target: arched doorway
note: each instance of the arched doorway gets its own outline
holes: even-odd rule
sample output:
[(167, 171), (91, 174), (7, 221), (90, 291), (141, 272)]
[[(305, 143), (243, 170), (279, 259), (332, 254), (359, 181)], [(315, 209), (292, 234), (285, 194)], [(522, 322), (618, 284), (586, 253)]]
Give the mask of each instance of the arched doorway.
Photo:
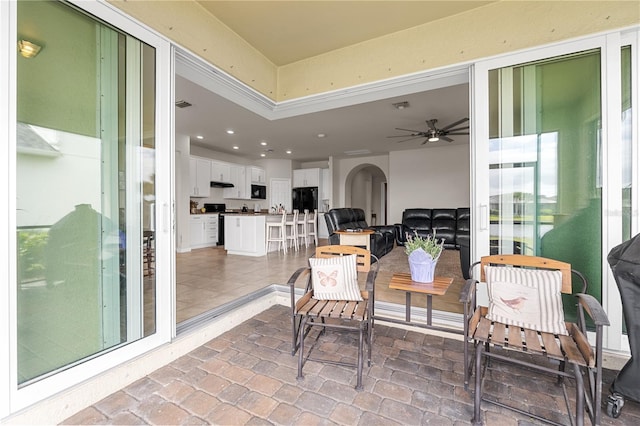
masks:
[(349, 172), (345, 181), (345, 206), (350, 207), (360, 208), (364, 210), (367, 222), (371, 225), (378, 225), (386, 223), (387, 213), (387, 178), (383, 170), (377, 166), (372, 164), (362, 164), (355, 167)]

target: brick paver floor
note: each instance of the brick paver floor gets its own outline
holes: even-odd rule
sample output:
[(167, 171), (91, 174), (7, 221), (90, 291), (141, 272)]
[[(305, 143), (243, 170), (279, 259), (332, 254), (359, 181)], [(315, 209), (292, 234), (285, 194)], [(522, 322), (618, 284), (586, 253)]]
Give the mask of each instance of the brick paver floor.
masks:
[[(355, 369), (308, 361), (304, 368), (305, 379), (297, 381), (297, 358), (291, 356), (289, 310), (283, 306), (274, 306), (195, 350), (67, 419), (63, 424), (250, 424), (305, 425), (324, 424), (367, 425), (469, 424), (473, 409), (472, 393), (463, 388), (462, 342), (422, 333), (376, 324), (372, 366), (363, 372), (364, 391), (355, 391)], [(489, 373), (485, 382), (485, 393), (554, 419), (563, 424), (569, 424), (560, 387), (551, 379), (536, 377), (499, 367)], [(314, 354), (342, 358), (355, 357), (355, 335), (329, 331), (319, 339), (314, 348)], [(538, 424), (533, 419), (483, 402), (483, 418), (486, 425)], [(603, 415), (603, 425), (640, 425), (640, 404), (627, 401), (618, 420)], [(616, 372), (606, 371), (606, 382), (610, 383)]]

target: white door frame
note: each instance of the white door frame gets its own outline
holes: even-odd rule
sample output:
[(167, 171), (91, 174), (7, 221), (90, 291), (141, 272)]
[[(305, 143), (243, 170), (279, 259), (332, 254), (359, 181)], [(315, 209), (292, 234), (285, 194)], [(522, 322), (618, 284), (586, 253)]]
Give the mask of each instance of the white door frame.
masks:
[[(620, 77), (621, 73), (620, 54), (622, 37), (619, 32), (541, 47), (477, 62), (473, 67), (471, 82), (472, 86), (471, 161), (472, 190), (471, 194), (472, 218), (472, 260), (489, 254), (489, 170), (488, 166), (489, 140), (489, 112), (487, 107), (489, 103), (488, 74), (491, 70), (597, 48), (601, 51), (602, 74), (601, 78), (602, 90), (603, 148), (602, 237), (602, 304), (609, 317), (611, 325), (605, 328), (604, 348), (616, 351), (629, 351), (628, 339), (622, 333), (622, 309), (620, 296), (606, 259), (608, 252), (622, 242), (621, 193), (620, 152), (621, 118)], [(638, 198), (638, 174), (636, 170), (634, 176), (634, 189), (633, 200)], [(637, 47), (638, 30), (634, 33), (635, 47), (633, 51), (636, 67), (638, 63)], [(637, 107), (635, 113), (634, 144), (637, 148)], [(636, 204), (632, 215), (636, 233), (638, 213)], [(636, 103), (638, 90), (635, 84), (634, 93)]]

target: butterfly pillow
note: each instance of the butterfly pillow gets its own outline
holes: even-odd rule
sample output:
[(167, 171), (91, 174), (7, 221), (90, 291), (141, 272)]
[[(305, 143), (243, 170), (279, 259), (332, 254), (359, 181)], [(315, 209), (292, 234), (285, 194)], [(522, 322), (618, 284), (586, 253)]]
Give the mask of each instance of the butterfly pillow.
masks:
[(324, 300), (340, 300), (363, 301), (357, 281), (356, 254), (326, 258), (309, 258), (311, 269), (313, 290), (315, 299)]

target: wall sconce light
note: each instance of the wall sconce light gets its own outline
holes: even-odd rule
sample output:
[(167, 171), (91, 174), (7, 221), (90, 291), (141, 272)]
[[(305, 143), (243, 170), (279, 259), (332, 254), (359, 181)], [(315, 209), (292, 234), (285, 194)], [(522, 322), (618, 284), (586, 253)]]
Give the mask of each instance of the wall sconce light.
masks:
[(30, 42), (26, 40), (18, 40), (18, 48), (21, 55), (26, 58), (32, 58), (38, 55), (42, 47), (34, 43)]

